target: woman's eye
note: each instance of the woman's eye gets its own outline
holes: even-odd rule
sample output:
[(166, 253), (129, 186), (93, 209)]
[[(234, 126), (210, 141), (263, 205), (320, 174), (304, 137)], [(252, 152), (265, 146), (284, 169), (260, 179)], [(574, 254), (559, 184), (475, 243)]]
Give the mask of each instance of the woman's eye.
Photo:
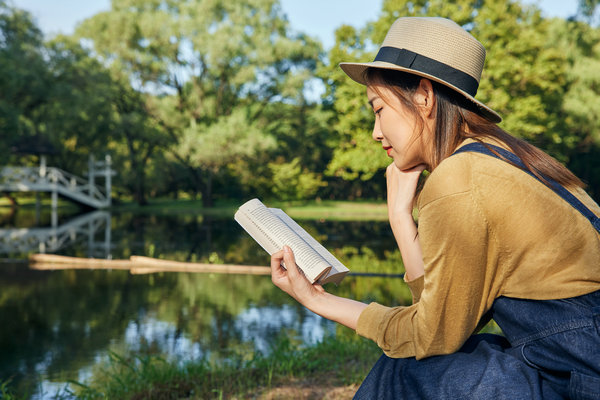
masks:
[(375, 115), (379, 115), (382, 110), (382, 106), (381, 108), (376, 109), (374, 112)]

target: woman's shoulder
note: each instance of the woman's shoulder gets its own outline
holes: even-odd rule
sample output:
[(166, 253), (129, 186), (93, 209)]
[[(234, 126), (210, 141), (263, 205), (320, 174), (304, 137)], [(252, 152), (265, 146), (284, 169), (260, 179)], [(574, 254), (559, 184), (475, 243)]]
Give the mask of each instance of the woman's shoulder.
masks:
[(472, 189), (472, 182), (473, 178), (472, 174), (473, 168), (471, 157), (460, 157), (457, 155), (446, 158), (430, 173), (419, 196), (418, 203), (420, 209), (437, 200), (448, 197), (468, 192)]
[(519, 187), (524, 190), (530, 189), (531, 177), (519, 169), (502, 160), (476, 152), (463, 152), (448, 157), (440, 163), (427, 179), (419, 198), (419, 207), (423, 207), (439, 199), (475, 191), (481, 196), (487, 197), (495, 192), (500, 188), (506, 186), (508, 191), (513, 191)]
[[(427, 179), (419, 198), (419, 208), (424, 207), (441, 199), (451, 200), (461, 193), (468, 193), (473, 201), (486, 213), (504, 215), (506, 211), (514, 206), (522, 210), (549, 208), (569, 213), (573, 211), (571, 206), (561, 198), (551, 189), (521, 169), (503, 160), (488, 155), (475, 152), (464, 152), (450, 156), (442, 161)], [(600, 207), (587, 195), (583, 189), (576, 188), (569, 191), (596, 214), (600, 214)]]

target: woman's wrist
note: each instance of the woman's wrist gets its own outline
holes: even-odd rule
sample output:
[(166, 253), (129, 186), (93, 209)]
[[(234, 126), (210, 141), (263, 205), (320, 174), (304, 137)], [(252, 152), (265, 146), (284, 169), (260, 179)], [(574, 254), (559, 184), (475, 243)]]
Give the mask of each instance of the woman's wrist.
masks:
[(303, 305), (310, 310), (318, 314), (320, 309), (324, 308), (327, 302), (327, 293), (323, 290), (314, 290), (312, 295), (305, 299), (296, 299)]

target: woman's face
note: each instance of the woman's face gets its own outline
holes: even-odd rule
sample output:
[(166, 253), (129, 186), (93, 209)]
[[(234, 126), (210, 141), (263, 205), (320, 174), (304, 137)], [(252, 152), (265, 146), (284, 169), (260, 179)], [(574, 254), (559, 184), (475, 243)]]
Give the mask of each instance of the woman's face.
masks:
[(428, 129), (425, 125), (422, 130), (418, 122), (419, 116), (415, 115), (408, 110), (391, 90), (382, 85), (375, 84), (367, 87), (367, 94), (368, 100), (375, 114), (375, 121), (372, 135), (373, 139), (382, 143), (382, 147), (392, 159), (397, 168), (401, 170), (407, 170), (422, 164), (426, 164), (423, 153), (424, 148), (422, 136)]

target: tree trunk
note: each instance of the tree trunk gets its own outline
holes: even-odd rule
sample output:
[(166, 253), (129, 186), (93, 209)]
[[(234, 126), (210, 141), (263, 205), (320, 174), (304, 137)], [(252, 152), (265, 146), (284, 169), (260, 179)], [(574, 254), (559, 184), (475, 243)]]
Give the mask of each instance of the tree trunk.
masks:
[(145, 174), (146, 173), (142, 172), (137, 174), (137, 177), (135, 185), (135, 189), (134, 198), (138, 205), (143, 206), (148, 204), (148, 202), (145, 195)]
[(212, 207), (213, 205), (212, 192), (212, 173), (209, 169), (206, 172), (206, 180), (202, 193), (202, 199), (203, 207), (208, 208)]

